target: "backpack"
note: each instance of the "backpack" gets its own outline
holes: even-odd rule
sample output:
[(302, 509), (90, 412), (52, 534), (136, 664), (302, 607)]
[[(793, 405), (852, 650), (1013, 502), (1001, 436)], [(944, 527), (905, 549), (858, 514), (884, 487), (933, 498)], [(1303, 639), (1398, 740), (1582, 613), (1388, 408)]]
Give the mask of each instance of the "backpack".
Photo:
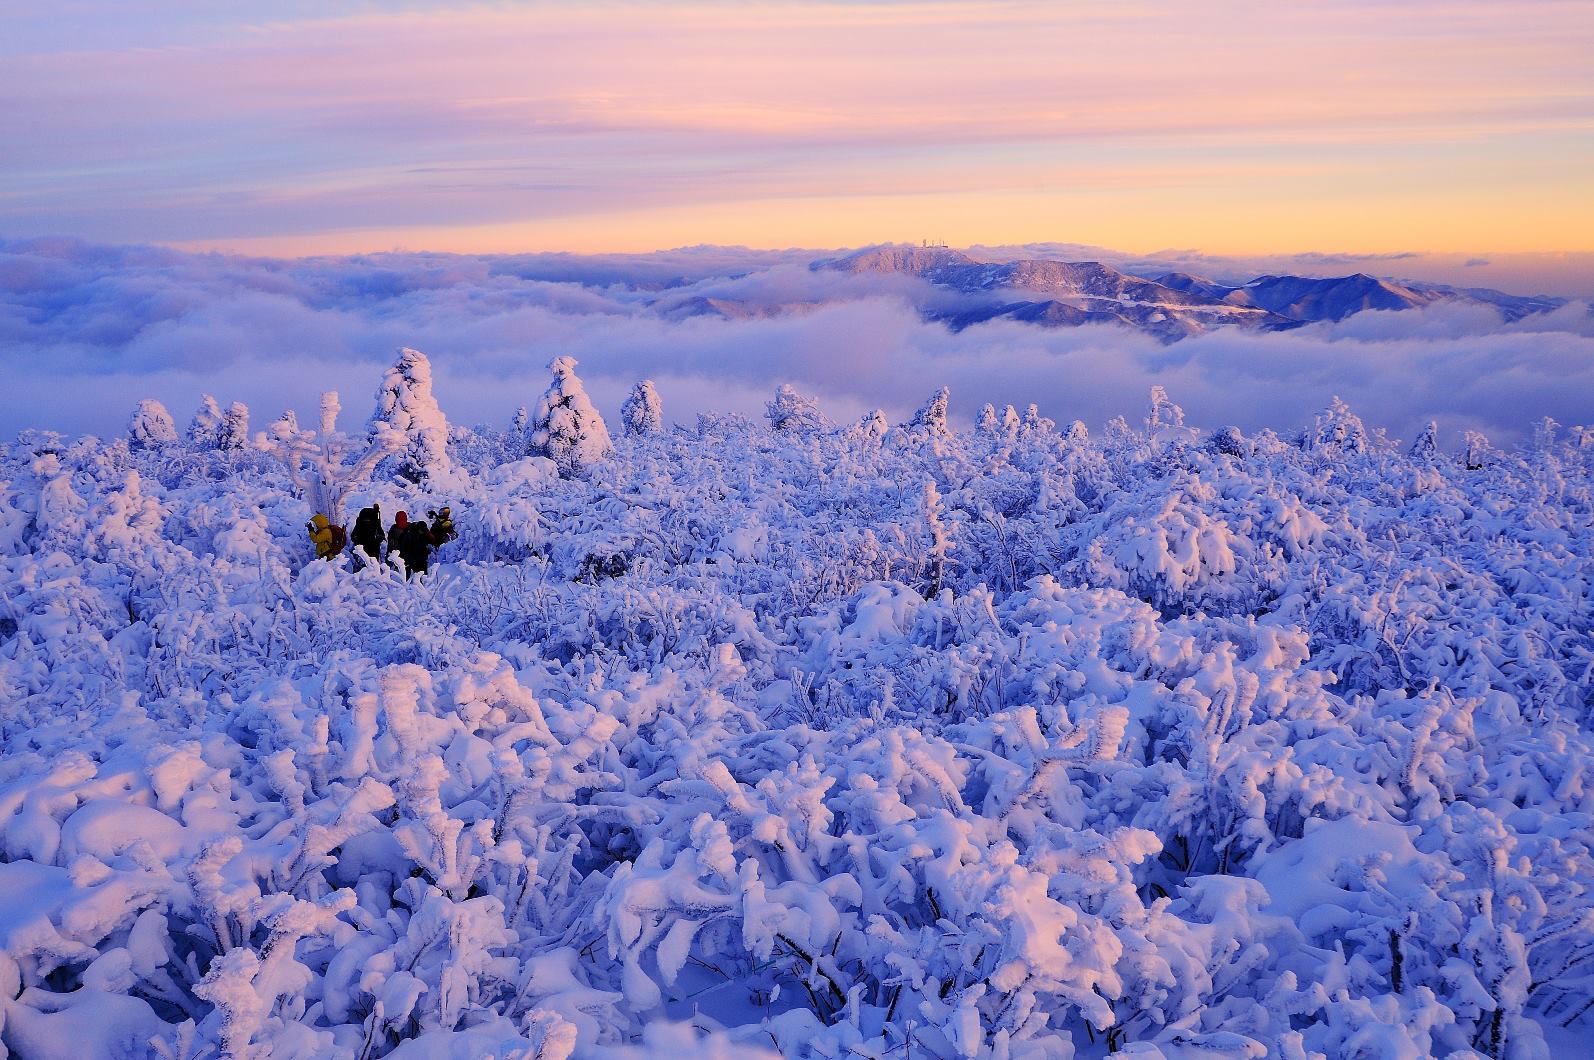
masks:
[(334, 557), (342, 553), (347, 544), (347, 535), (344, 527), (340, 525), (332, 525), (328, 528), (330, 532), (329, 549), (329, 558)]
[(427, 526), (424, 522), (416, 521), (408, 523), (399, 540), (399, 547), (402, 552), (408, 552), (417, 555), (424, 555), (432, 548), (431, 536)]

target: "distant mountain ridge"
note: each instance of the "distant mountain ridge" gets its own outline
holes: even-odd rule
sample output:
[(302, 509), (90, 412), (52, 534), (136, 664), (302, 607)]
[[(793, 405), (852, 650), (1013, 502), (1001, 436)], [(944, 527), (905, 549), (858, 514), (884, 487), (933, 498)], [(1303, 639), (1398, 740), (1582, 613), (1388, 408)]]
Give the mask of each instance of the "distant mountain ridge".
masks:
[(907, 274), (970, 297), (968, 303), (954, 310), (925, 310), (926, 315), (956, 330), (1001, 317), (1055, 328), (1095, 323), (1120, 323), (1172, 341), (1225, 326), (1276, 332), (1320, 321), (1336, 321), (1365, 310), (1403, 310), (1445, 301), (1488, 305), (1510, 321), (1565, 304), (1562, 299), (1508, 295), (1499, 291), (1396, 282), (1363, 274), (1329, 278), (1268, 274), (1236, 287), (1178, 271), (1146, 278), (1097, 261), (1070, 262), (1030, 259), (1006, 262), (981, 262), (961, 251), (943, 247), (879, 246), (812, 263), (810, 268), (853, 274)]

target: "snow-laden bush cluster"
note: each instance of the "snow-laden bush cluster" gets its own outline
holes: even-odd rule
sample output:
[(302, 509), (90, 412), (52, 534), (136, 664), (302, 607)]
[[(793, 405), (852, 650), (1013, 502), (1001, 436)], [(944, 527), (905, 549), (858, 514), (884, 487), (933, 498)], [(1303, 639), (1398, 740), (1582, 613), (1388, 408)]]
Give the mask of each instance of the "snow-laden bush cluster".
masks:
[[(1594, 435), (1546, 424), (1524, 452), (1395, 445), (1337, 403), (1297, 438), (1195, 429), (1160, 391), (1139, 427), (1117, 419), (1098, 435), (1013, 411), (965, 434), (950, 427), (944, 390), (907, 424), (831, 425), (812, 402), (784, 387), (765, 425), (730, 416), (666, 430), (654, 387), (638, 388), (614, 442), (564, 358), (546, 395), (512, 430), (450, 428), (431, 397), (427, 366), (408, 353), (383, 384), (369, 430), (339, 433), (335, 396), (314, 433), (283, 423), (239, 445), (249, 412), (207, 400), (183, 437), (158, 404), (141, 404), (128, 440), (26, 434), (0, 451), (0, 1041), (22, 1057), (800, 1056), (1545, 1057), (1545, 1034), (1587, 1036), (1594, 989), (1594, 607)], [(318, 505), (344, 520), (373, 500), (390, 516), (450, 503), (460, 535), (424, 578), (313, 559), (303, 526)]]

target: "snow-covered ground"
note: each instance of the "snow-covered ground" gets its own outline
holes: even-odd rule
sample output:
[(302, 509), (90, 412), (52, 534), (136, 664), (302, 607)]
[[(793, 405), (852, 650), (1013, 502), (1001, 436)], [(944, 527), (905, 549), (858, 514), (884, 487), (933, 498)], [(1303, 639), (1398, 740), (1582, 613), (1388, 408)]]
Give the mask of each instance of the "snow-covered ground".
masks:
[[(1541, 1057), (1594, 1049), (1594, 605), (1594, 432), (1543, 424), (1521, 452), (1499, 452), (1478, 436), (1395, 445), (1336, 403), (1297, 437), (1194, 429), (1160, 392), (1146, 417), (1096, 432), (993, 409), (974, 433), (949, 432), (943, 394), (906, 426), (877, 415), (840, 427), (789, 387), (771, 401), (770, 425), (729, 417), (664, 428), (669, 392), (639, 387), (610, 438), (566, 360), (545, 397), (510, 430), (450, 428), (431, 397), (426, 359), (406, 355), (382, 381), (373, 422), (336, 429), (336, 400), (313, 432), (283, 419), (251, 438), (241, 408), (206, 404), (188, 432), (146, 403), (127, 439), (26, 434), (0, 450), (0, 1038), (20, 1057), (983, 1057)], [(344, 522), (373, 500), (391, 516), (451, 504), (459, 533), (425, 577), (313, 559), (304, 523), (323, 506)]]

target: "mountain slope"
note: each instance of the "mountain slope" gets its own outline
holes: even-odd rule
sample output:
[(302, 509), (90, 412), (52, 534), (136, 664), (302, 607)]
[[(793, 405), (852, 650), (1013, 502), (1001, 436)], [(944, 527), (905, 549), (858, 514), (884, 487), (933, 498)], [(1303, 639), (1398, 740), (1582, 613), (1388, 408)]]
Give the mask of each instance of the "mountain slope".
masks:
[(1221, 327), (1281, 330), (1321, 321), (1334, 322), (1367, 310), (1401, 311), (1444, 301), (1489, 305), (1509, 321), (1557, 307), (1563, 300), (1377, 278), (1364, 273), (1330, 278), (1266, 274), (1238, 287), (1178, 271), (1145, 278), (1097, 261), (1070, 262), (1028, 259), (1008, 262), (982, 262), (951, 248), (881, 246), (814, 263), (810, 268), (853, 274), (907, 274), (970, 297), (971, 302), (954, 309), (924, 309), (926, 315), (956, 329), (999, 318), (1019, 320), (1053, 328), (1112, 322), (1144, 330), (1168, 342)]

